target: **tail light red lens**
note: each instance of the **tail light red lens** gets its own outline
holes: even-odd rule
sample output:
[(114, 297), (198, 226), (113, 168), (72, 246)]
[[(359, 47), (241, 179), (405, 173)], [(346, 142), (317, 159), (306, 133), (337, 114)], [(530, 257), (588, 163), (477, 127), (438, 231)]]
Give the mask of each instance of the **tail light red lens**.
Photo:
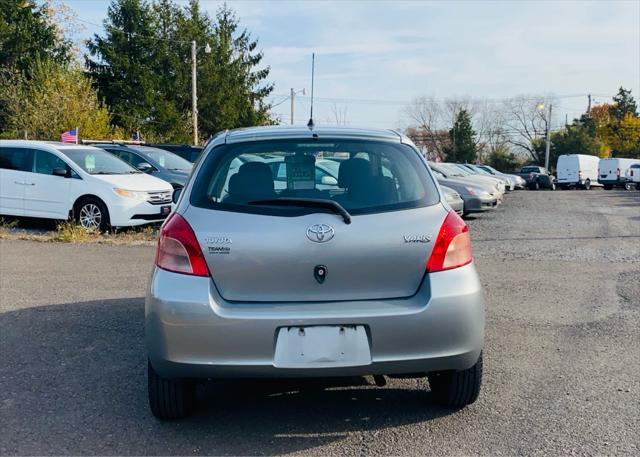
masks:
[(203, 254), (199, 244), (193, 231), (184, 218), (177, 213), (173, 213), (161, 228), (156, 255), (155, 263), (158, 267), (171, 272), (197, 276), (209, 276), (209, 271)]
[(436, 272), (460, 267), (469, 264), (472, 260), (472, 252), (470, 234), (467, 226), (461, 218), (454, 211), (450, 211), (444, 221), (434, 245), (431, 255), (426, 267), (428, 272)]
[(620, 176), (620, 168), (617, 168), (616, 173), (617, 176)]

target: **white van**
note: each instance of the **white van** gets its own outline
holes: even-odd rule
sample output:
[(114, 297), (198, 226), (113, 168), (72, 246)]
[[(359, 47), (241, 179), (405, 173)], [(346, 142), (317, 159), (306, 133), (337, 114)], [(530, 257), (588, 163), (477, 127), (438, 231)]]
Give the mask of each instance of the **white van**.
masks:
[(627, 179), (635, 184), (636, 188), (636, 189), (640, 190), (640, 162), (637, 163), (633, 164), (632, 164), (627, 171), (626, 175)]
[(627, 172), (630, 166), (640, 162), (638, 159), (616, 158), (608, 158), (600, 160), (598, 176), (598, 182), (602, 184), (607, 191), (615, 187), (623, 187), (625, 188), (630, 189), (634, 186), (627, 177)]
[(106, 151), (94, 147), (35, 141), (13, 140), (0, 140), (0, 215), (32, 217), (65, 220), (73, 217), (83, 228), (104, 230), (109, 227), (132, 226), (161, 221), (167, 217), (173, 209), (173, 188), (169, 183), (141, 172)]
[(580, 187), (587, 190), (593, 185), (598, 183), (598, 173), (599, 157), (591, 155), (577, 154), (572, 154), (568, 155), (562, 155), (558, 157), (557, 166), (557, 185), (562, 189), (566, 189), (572, 187)]

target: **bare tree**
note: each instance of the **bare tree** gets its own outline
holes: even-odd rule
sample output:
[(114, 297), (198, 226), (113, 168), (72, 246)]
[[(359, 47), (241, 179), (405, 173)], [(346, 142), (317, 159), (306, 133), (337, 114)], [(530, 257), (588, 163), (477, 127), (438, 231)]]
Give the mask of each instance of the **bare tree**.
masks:
[(337, 125), (347, 125), (347, 120), (348, 108), (346, 105), (341, 107), (334, 103), (331, 108), (331, 113), (334, 118), (329, 118), (329, 122), (334, 123)]
[(531, 159), (537, 163), (542, 163), (544, 160), (544, 151), (541, 145), (545, 137), (551, 121), (548, 117), (548, 105), (553, 102), (551, 97), (539, 96), (541, 97), (520, 96), (514, 98), (508, 99), (503, 102), (503, 117), (504, 133), (505, 137), (510, 144), (525, 152)]
[(407, 134), (418, 147), (420, 147), (427, 158), (433, 160), (443, 157), (444, 149), (448, 143), (448, 135), (443, 135), (443, 126), (445, 113), (440, 103), (433, 96), (422, 96), (414, 98), (410, 104), (403, 109), (404, 116), (408, 119), (410, 126), (406, 131)]

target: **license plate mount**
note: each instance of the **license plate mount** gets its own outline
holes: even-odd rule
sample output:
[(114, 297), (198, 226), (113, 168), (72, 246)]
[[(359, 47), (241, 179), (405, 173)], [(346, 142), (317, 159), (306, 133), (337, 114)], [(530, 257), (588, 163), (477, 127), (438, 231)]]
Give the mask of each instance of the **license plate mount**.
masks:
[(368, 337), (365, 327), (361, 325), (343, 325), (338, 326), (283, 327), (278, 330), (274, 359), (274, 366), (278, 368), (324, 368), (358, 366), (371, 365), (371, 356)]

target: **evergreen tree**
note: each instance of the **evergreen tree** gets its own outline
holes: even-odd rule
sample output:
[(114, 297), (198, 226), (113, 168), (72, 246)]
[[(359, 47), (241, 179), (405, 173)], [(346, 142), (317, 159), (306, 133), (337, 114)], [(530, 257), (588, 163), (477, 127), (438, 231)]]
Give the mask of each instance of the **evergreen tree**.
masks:
[(629, 114), (634, 117), (638, 117), (636, 102), (631, 94), (631, 90), (626, 90), (622, 87), (620, 87), (617, 95), (612, 98), (614, 102), (609, 109), (610, 114), (621, 121)]
[(68, 63), (70, 59), (70, 53), (71, 43), (63, 37), (51, 17), (48, 2), (46, 1), (39, 4), (34, 0), (0, 0), (0, 68), (5, 69), (11, 68), (28, 74), (31, 66), (35, 61), (42, 61), (50, 59), (59, 63)]
[(157, 65), (156, 50), (157, 42), (153, 18), (149, 4), (142, 0), (114, 0), (108, 9), (107, 18), (104, 22), (105, 36), (95, 35), (87, 44), (91, 57), (86, 56), (86, 66), (97, 87), (100, 97), (105, 100), (110, 109), (114, 122), (129, 131), (134, 131), (156, 121), (151, 117), (153, 104), (160, 103), (162, 98), (157, 83)]
[(448, 162), (465, 163), (473, 163), (476, 159), (477, 155), (475, 137), (475, 132), (472, 127), (471, 120), (469, 113), (463, 109), (458, 112), (453, 128), (449, 132), (450, 143), (444, 150), (445, 158)]
[[(95, 35), (88, 45), (91, 56), (87, 58), (87, 65), (100, 93), (112, 111), (114, 121), (130, 131), (141, 129), (144, 136), (173, 141), (188, 141), (191, 136), (191, 41), (197, 41), (197, 58), (199, 130), (203, 138), (222, 129), (264, 124), (268, 121), (268, 106), (265, 101), (274, 86), (264, 82), (269, 73), (269, 68), (257, 69), (262, 60), (262, 53), (256, 52), (257, 44), (246, 30), (240, 30), (239, 22), (232, 10), (225, 5), (219, 9), (214, 20), (201, 10), (199, 0), (191, 0), (186, 7), (181, 7), (171, 0), (161, 0), (151, 3), (144, 0), (114, 0), (108, 10), (105, 37)], [(208, 44), (211, 49), (210, 53), (204, 53), (203, 48)]]

